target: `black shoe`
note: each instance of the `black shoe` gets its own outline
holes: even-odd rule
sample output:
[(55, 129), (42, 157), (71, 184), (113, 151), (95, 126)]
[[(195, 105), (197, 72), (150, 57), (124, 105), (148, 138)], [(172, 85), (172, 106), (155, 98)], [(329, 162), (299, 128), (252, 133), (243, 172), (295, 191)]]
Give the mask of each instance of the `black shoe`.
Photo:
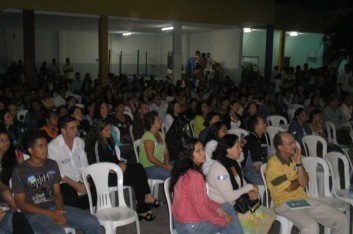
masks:
[(157, 217), (155, 216), (151, 213), (146, 214), (148, 215), (142, 215), (138, 214), (138, 217), (141, 222), (143, 220), (148, 221), (152, 221)]
[(151, 206), (154, 208), (158, 208), (163, 204), (157, 199), (156, 198), (152, 204), (151, 202)]

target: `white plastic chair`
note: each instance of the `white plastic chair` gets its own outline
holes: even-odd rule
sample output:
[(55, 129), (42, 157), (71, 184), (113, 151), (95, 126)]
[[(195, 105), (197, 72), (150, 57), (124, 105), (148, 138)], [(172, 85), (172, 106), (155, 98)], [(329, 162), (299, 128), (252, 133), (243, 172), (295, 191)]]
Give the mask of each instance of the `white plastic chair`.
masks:
[(189, 130), (191, 133), (193, 137), (194, 135), (194, 120), (190, 120), (188, 125), (187, 126), (188, 129), (186, 130)]
[[(349, 188), (350, 181), (349, 178), (349, 166), (348, 159), (342, 154), (338, 152), (330, 152), (329, 154), (328, 152), (326, 159), (329, 165), (330, 169), (332, 173), (332, 178), (333, 184), (332, 189), (335, 196), (336, 197), (341, 200), (350, 204), (353, 205), (353, 198), (351, 195), (350, 197)], [(344, 178), (342, 178), (341, 178), (340, 174), (340, 170), (338, 164), (339, 161), (343, 162), (344, 168)], [(341, 181), (344, 179), (344, 184), (342, 189), (341, 185)]]
[(304, 110), (304, 106), (300, 104), (290, 104), (288, 107), (288, 109), (295, 109), (295, 110), (299, 108), (303, 108)]
[(171, 179), (170, 177), (166, 179), (164, 183), (164, 191), (167, 203), (169, 216), (169, 226), (170, 234), (178, 234), (178, 233), (174, 227), (173, 225), (172, 212), (172, 195), (169, 190), (170, 180)]
[[(116, 197), (115, 195), (117, 191), (117, 187), (113, 186), (109, 188), (111, 202), (113, 206), (116, 206)], [(130, 209), (131, 208), (133, 208), (132, 191), (132, 190), (131, 186), (123, 186), (123, 189), (127, 189), (129, 194)], [(120, 150), (118, 146), (115, 146), (115, 148), (116, 154), (118, 159), (121, 160), (121, 154)], [(98, 162), (99, 162), (98, 147), (98, 142), (96, 142), (95, 145), (95, 153), (97, 161)]]
[[(96, 216), (100, 223), (105, 229), (105, 233), (110, 234), (116, 233), (116, 228), (120, 226), (126, 225), (131, 223), (136, 222), (136, 230), (138, 234), (140, 233), (139, 221), (137, 213), (126, 205), (123, 192), (123, 174), (119, 166), (113, 163), (99, 163), (93, 164), (85, 168), (82, 172), (84, 182), (89, 198), (90, 212)], [(109, 198), (108, 177), (113, 170), (116, 174), (117, 178), (117, 185), (119, 205), (118, 207), (112, 207), (111, 202)], [(97, 202), (96, 209), (93, 208), (92, 197), (90, 189), (90, 185), (88, 180), (88, 176), (91, 177), (96, 187), (97, 195)]]
[(315, 156), (315, 157), (319, 156), (317, 150), (318, 143), (321, 143), (322, 147), (322, 158), (325, 159), (327, 152), (327, 144), (326, 140), (322, 137), (317, 135), (307, 135), (302, 138), (302, 142), (304, 147), (306, 157), (307, 156)]
[(17, 112), (17, 120), (23, 123), (25, 119), (26, 113), (27, 115), (28, 110), (21, 110)]
[(265, 134), (266, 139), (267, 143), (268, 155), (271, 155), (275, 153), (275, 147), (273, 145), (273, 140), (275, 135), (279, 132), (285, 132), (285, 129), (281, 128), (283, 127), (273, 126), (267, 126), (266, 129), (266, 133), (268, 134)]
[[(269, 193), (268, 188), (265, 177), (267, 164), (262, 164), (261, 169), (260, 168), (262, 178), (264, 182), (264, 194), (259, 194), (263, 197), (261, 197), (262, 201), (262, 204), (269, 208), (273, 208), (273, 204), (270, 198), (270, 194)], [(276, 219), (281, 225), (281, 234), (286, 234), (291, 233), (292, 227), (293, 227), (293, 223), (291, 221), (284, 217), (277, 214), (276, 215)]]
[(130, 135), (132, 142), (134, 142), (135, 141), (133, 131), (133, 125), (130, 125), (129, 129)]
[[(334, 207), (343, 212), (347, 214), (347, 218), (349, 221), (350, 213), (350, 205), (347, 203), (339, 199), (333, 197), (331, 191), (330, 193), (329, 176), (330, 172), (329, 167), (327, 163), (324, 159), (317, 157), (306, 157), (302, 159), (302, 161), (304, 166), (308, 174), (309, 179), (307, 188), (306, 190), (309, 197), (316, 199), (323, 203), (332, 207)], [(323, 177), (323, 185), (320, 183), (318, 183), (318, 177)], [(322, 168), (323, 173), (317, 174), (319, 173), (317, 169), (318, 167)], [(325, 233), (330, 233), (330, 228), (325, 227)], [(319, 191), (323, 191), (323, 196), (319, 195)], [(319, 184), (324, 188), (320, 188), (318, 184)]]
[(268, 126), (272, 126), (281, 127), (285, 129), (289, 128), (288, 127), (288, 122), (286, 118), (282, 116), (278, 115), (271, 115), (266, 118), (267, 127)]
[(290, 119), (290, 122), (293, 122), (294, 118), (294, 116), (296, 109), (292, 108), (290, 109), (289, 110), (288, 108), (287, 113)]
[[(164, 182), (164, 180), (154, 179), (148, 179), (148, 183), (150, 187), (152, 193), (155, 198), (158, 199), (159, 189), (159, 184), (163, 184)], [(141, 139), (139, 139), (134, 141), (134, 149), (137, 162), (139, 162), (139, 153), (138, 148), (141, 143)]]
[(250, 133), (246, 130), (241, 128), (236, 128), (238, 129), (230, 129), (228, 130), (228, 134), (232, 134), (237, 135), (240, 140), (245, 139), (243, 138), (249, 134)]
[(122, 113), (128, 115), (131, 119), (132, 121), (133, 119), (133, 113), (132, 115), (131, 111), (125, 111)]

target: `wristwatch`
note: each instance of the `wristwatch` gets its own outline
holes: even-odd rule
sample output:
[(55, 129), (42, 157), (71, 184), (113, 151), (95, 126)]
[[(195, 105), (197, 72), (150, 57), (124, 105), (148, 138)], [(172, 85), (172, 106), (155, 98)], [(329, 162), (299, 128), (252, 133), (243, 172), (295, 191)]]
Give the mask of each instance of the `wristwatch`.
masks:
[(296, 167), (303, 166), (303, 164), (302, 163), (298, 163), (297, 165), (296, 163)]

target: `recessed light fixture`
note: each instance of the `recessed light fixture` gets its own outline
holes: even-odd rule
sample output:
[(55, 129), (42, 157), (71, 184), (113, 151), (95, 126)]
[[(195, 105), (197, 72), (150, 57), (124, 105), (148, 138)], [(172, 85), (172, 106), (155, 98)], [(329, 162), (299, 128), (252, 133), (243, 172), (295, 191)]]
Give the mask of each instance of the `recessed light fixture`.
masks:
[(298, 36), (300, 34), (298, 32), (294, 31), (293, 31), (288, 34), (291, 36)]
[(122, 34), (124, 36), (129, 36), (133, 34), (131, 32), (127, 32)]
[(243, 28), (243, 32), (247, 33), (252, 32), (252, 29), (250, 28)]
[(173, 30), (173, 29), (172, 25), (171, 27), (165, 27), (160, 30), (164, 31), (168, 31)]

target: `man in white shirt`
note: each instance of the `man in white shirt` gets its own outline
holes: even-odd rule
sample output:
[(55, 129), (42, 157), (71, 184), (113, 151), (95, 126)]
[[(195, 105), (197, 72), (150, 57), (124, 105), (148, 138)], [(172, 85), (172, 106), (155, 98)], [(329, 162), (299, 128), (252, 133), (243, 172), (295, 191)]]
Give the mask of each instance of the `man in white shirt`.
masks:
[(341, 110), (346, 121), (343, 125), (344, 127), (351, 128), (351, 124), (350, 122), (352, 119), (353, 101), (353, 94), (348, 94), (345, 98), (344, 102), (339, 106), (340, 111)]
[(166, 110), (163, 105), (162, 107), (160, 95), (158, 94), (154, 94), (153, 98), (153, 102), (150, 106), (150, 108), (149, 106), (150, 111), (157, 111), (160, 119), (161, 119), (162, 123), (163, 122), (165, 117), (166, 111)]
[(82, 170), (88, 166), (88, 163), (86, 153), (84, 149), (84, 142), (81, 138), (77, 137), (78, 130), (76, 121), (73, 117), (66, 115), (59, 119), (59, 129), (61, 130), (61, 134), (51, 141), (48, 147), (48, 158), (55, 160), (58, 164), (63, 183), (60, 184), (61, 191), (64, 199), (64, 204), (84, 209), (89, 208), (88, 198), (86, 194), (86, 190), (84, 185), (82, 182), (82, 178), (81, 174)]

